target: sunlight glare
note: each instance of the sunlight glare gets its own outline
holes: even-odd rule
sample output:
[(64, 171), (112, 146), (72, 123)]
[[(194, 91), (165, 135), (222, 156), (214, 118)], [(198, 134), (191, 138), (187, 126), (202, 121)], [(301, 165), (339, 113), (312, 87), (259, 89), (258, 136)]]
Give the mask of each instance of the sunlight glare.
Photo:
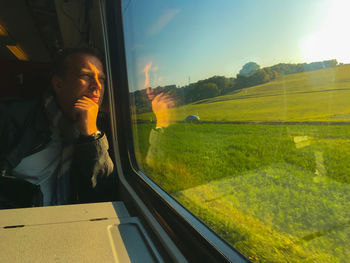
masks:
[(329, 0), (328, 9), (329, 11), (320, 24), (320, 28), (300, 41), (300, 46), (303, 57), (306, 62), (312, 62), (331, 59), (337, 59), (339, 63), (341, 62), (346, 63), (350, 63), (350, 35), (347, 29), (350, 22), (349, 10), (350, 10), (350, 0)]
[(150, 61), (144, 68), (143, 70), (145, 74), (145, 76), (144, 87), (148, 87), (149, 85), (149, 72), (152, 66), (152, 61)]

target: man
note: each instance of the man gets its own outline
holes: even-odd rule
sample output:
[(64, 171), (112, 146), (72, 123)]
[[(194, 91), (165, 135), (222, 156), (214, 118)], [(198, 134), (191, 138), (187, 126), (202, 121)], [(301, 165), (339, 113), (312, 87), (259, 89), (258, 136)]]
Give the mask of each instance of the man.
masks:
[[(11, 101), (2, 104), (0, 108), (0, 172), (6, 177), (15, 178), (16, 183), (11, 184), (12, 188), (18, 182), (28, 182), (35, 186), (40, 186), (40, 191), (43, 196), (43, 205), (54, 205), (78, 202), (105, 201), (115, 198), (116, 182), (114, 165), (108, 153), (108, 144), (106, 136), (97, 126), (97, 115), (102, 102), (105, 86), (105, 79), (102, 62), (95, 50), (88, 48), (81, 48), (63, 51), (58, 56), (54, 64), (52, 83), (52, 89), (46, 93), (43, 100), (37, 101)], [(16, 192), (16, 189), (9, 189), (9, 197), (0, 196), (0, 206), (6, 207), (13, 195), (11, 191)], [(9, 188), (4, 180), (2, 186), (5, 193)], [(26, 189), (22, 192), (17, 192), (16, 198), (21, 195), (25, 196)]]

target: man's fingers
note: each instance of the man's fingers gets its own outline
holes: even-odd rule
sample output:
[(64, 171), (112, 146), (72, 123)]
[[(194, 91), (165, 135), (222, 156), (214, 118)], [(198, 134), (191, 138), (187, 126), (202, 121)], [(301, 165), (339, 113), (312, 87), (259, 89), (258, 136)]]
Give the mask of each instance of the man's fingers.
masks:
[(84, 102), (77, 102), (73, 105), (77, 106), (76, 105), (84, 106), (88, 107), (92, 105), (91, 104)]
[(78, 103), (84, 103), (88, 105), (93, 105), (98, 104), (91, 100), (79, 99), (75, 102)]
[(164, 93), (160, 93), (156, 95), (155, 99), (160, 100), (161, 100), (165, 97), (168, 96)]
[(172, 97), (168, 94), (161, 93), (157, 95), (152, 102), (152, 105), (157, 108), (161, 107), (162, 108), (166, 107), (169, 108), (173, 107), (175, 105), (175, 101), (173, 97)]
[(86, 107), (79, 105), (77, 105), (73, 108), (78, 109), (86, 110)]
[(86, 100), (81, 99), (77, 100), (74, 104), (75, 105), (79, 105), (87, 107), (98, 107), (98, 104), (91, 100)]
[(76, 105), (86, 105), (86, 107), (95, 107), (97, 106), (98, 108), (98, 104), (94, 101), (91, 99), (87, 97), (83, 96), (82, 98), (77, 99), (75, 103), (73, 104)]
[(86, 96), (84, 96), (80, 99), (79, 100), (87, 101), (90, 102), (94, 104), (97, 104), (95, 101), (90, 98)]
[(74, 108), (77, 109), (83, 110), (86, 111), (90, 108), (89, 107), (85, 105), (75, 105)]

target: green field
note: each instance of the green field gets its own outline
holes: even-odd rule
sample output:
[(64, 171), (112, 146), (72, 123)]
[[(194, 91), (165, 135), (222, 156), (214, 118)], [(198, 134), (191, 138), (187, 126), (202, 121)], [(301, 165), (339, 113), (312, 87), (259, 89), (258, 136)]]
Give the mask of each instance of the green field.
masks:
[[(139, 167), (164, 189), (228, 242), (254, 262), (346, 262), (350, 256), (350, 175), (350, 125), (340, 123), (350, 121), (350, 109), (347, 105), (350, 100), (350, 66), (344, 66), (335, 68), (290, 75), (276, 81), (238, 91), (235, 93), (172, 109), (171, 120), (175, 122), (149, 142), (149, 135), (154, 123), (139, 123), (134, 127), (135, 147)], [(198, 114), (202, 120), (216, 123), (176, 123), (191, 114)], [(135, 119), (151, 120), (155, 117), (150, 113), (135, 115)], [(221, 121), (261, 122), (257, 123), (228, 124)], [(282, 122), (279, 124), (269, 125), (263, 122)], [(283, 124), (283, 122), (298, 122), (298, 124)], [(317, 124), (304, 123), (318, 121)], [(331, 125), (327, 122), (338, 122)]]
[[(201, 101), (196, 103), (183, 106), (170, 110), (171, 121), (181, 121), (191, 114), (195, 114), (199, 115), (202, 121), (314, 121), (350, 121), (350, 109), (349, 105), (350, 91), (350, 65), (346, 65), (338, 67), (289, 75), (281, 77), (277, 80), (261, 85), (243, 89), (236, 91), (231, 94)], [(137, 119), (148, 120), (154, 119), (153, 112), (137, 115)]]

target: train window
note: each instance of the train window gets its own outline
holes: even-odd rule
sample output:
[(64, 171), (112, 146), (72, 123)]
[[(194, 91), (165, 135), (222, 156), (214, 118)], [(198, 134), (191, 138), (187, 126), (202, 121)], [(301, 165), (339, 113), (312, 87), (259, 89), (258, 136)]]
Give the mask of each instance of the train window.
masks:
[(349, 106), (350, 94), (350, 39), (345, 32), (349, 23), (348, 2), (343, 0), (303, 1), (152, 1), (123, 0), (122, 7), (128, 76), (135, 152), (138, 168), (232, 246), (254, 262), (346, 262), (349, 255), (350, 177), (350, 110)]

